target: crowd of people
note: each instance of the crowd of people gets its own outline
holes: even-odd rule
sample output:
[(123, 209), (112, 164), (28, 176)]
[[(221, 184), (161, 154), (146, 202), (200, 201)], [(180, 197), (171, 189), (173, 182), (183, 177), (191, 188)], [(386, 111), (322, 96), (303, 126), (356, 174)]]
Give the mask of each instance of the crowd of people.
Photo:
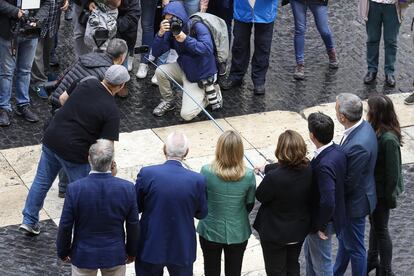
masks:
[[(10, 126), (11, 92), (15, 92), (16, 114), (33, 123), (40, 120), (30, 107), (29, 89), (35, 91), (40, 97), (49, 98), (52, 105), (52, 116), (45, 127), (41, 154), (36, 174), (25, 203), (20, 229), (30, 235), (40, 235), (39, 213), (53, 181), (59, 176), (59, 196), (65, 198), (57, 239), (57, 250), (60, 260), (72, 263), (72, 275), (95, 275), (98, 268), (105, 275), (125, 275), (125, 264), (135, 262), (136, 275), (161, 275), (165, 266), (172, 276), (191, 275), (196, 257), (196, 231), (203, 254), (205, 276), (218, 276), (221, 272), (221, 256), (224, 250), (225, 275), (240, 275), (245, 251), (253, 227), (259, 235), (267, 275), (299, 275), (299, 253), (304, 250), (307, 275), (344, 275), (350, 262), (353, 276), (364, 276), (375, 268), (378, 275), (392, 275), (392, 243), (388, 228), (390, 209), (396, 208), (398, 196), (403, 190), (401, 171), (401, 131), (392, 101), (384, 94), (369, 97), (367, 119), (363, 120), (363, 104), (358, 96), (348, 93), (338, 94), (336, 101), (336, 118), (345, 129), (340, 144), (333, 143), (334, 125), (332, 118), (322, 113), (313, 113), (308, 118), (309, 137), (317, 149), (312, 160), (307, 159), (308, 151), (303, 137), (297, 131), (287, 130), (278, 137), (275, 153), (277, 163), (251, 169), (245, 167), (243, 141), (236, 131), (226, 131), (218, 139), (214, 161), (203, 166), (200, 173), (186, 169), (182, 162), (189, 150), (187, 137), (181, 132), (170, 133), (165, 142), (164, 153), (167, 160), (164, 164), (145, 167), (139, 171), (135, 185), (116, 177), (117, 169), (114, 159), (114, 143), (119, 137), (120, 114), (113, 96), (127, 97), (126, 83), (130, 80), (138, 22), (142, 13), (142, 42), (149, 47), (149, 52), (142, 54), (137, 74), (138, 79), (147, 77), (149, 63), (158, 63), (152, 82), (159, 86), (161, 101), (153, 110), (154, 116), (162, 116), (177, 106), (177, 88), (184, 87), (180, 115), (185, 120), (192, 120), (208, 105), (214, 110), (223, 107), (221, 90), (240, 87), (249, 64), (251, 32), (254, 28), (254, 52), (251, 63), (254, 95), (265, 95), (265, 84), (278, 1), (210, 0), (161, 1), (162, 15), (156, 31), (157, 1), (143, 0), (87, 0), (61, 1), (42, 0), (39, 7), (29, 11), (24, 9), (24, 1), (0, 0), (0, 116), (0, 126)], [(363, 81), (371, 85), (377, 77), (381, 29), (384, 29), (385, 63), (385, 85), (395, 86), (394, 67), (402, 10), (413, 0), (360, 0), (360, 13), (366, 21), (368, 71)], [(289, 0), (281, 3), (291, 5), (295, 22), (294, 48), (297, 65), (293, 77), (298, 80), (305, 79), (304, 46), (307, 8), (311, 10), (327, 51), (328, 66), (333, 69), (340, 67), (333, 36), (328, 25), (327, 0)], [(65, 18), (73, 21), (75, 61), (56, 81), (50, 74), (49, 66), (56, 65), (55, 54), (61, 11), (72, 10)], [(222, 62), (228, 54), (231, 37), (233, 42), (229, 76), (225, 79), (226, 64)], [(336, 261), (332, 261), (332, 237), (336, 234), (339, 245)], [(370, 221), (369, 250), (364, 249), (366, 217)], [(261, 203), (252, 226), (248, 217), (257, 199)], [(257, 188), (255, 173), (264, 176)], [(414, 98), (412, 94), (405, 102), (412, 105)], [(200, 221), (195, 229), (194, 218)]]
[[(12, 107), (10, 101), (13, 90), (16, 104), (15, 113), (30, 122), (39, 122), (39, 117), (30, 106), (30, 90), (42, 98), (49, 99), (54, 111), (62, 105), (59, 98), (71, 85), (75, 85), (86, 76), (93, 75), (102, 80), (104, 70), (114, 63), (124, 65), (129, 71), (133, 70), (134, 55), (139, 21), (142, 27), (142, 45), (149, 46), (149, 52), (141, 54), (136, 76), (139, 80), (147, 77), (150, 62), (158, 67), (151, 82), (159, 87), (161, 101), (153, 110), (154, 116), (161, 116), (176, 108), (179, 89), (183, 90), (180, 116), (185, 120), (191, 120), (209, 105), (213, 111), (223, 107), (222, 90), (235, 89), (241, 86), (250, 63), (254, 95), (265, 95), (265, 85), (272, 46), (273, 31), (279, 4), (277, 0), (268, 2), (240, 0), (185, 0), (181, 1), (153, 0), (41, 0), (39, 6), (25, 9), (25, 0), (0, 0), (0, 53), (4, 58), (0, 60), (0, 127), (9, 126)], [(403, 19), (404, 10), (412, 0), (359, 0), (359, 15), (366, 23), (367, 40), (366, 47), (367, 72), (362, 81), (368, 85), (375, 83), (378, 70), (380, 41), (383, 34), (385, 54), (384, 63), (385, 85), (392, 87), (396, 85), (394, 65), (396, 61), (399, 29)], [(297, 80), (305, 80), (305, 60), (304, 56), (307, 10), (312, 12), (317, 28), (326, 47), (329, 68), (335, 70), (340, 66), (333, 35), (329, 26), (328, 0), (282, 0), (281, 5), (290, 4), (294, 19), (294, 46), (296, 65), (293, 77)], [(65, 11), (64, 19), (73, 21), (73, 45), (76, 61), (57, 78), (50, 67), (59, 65), (56, 54), (61, 15)], [(126, 54), (123, 47), (108, 47), (111, 39), (123, 39), (127, 47)], [(129, 93), (125, 85), (116, 95), (125, 98)], [(254, 52), (250, 62), (250, 43), (254, 29)], [(414, 93), (404, 101), (408, 104), (414, 104)], [(229, 74), (225, 78), (228, 62), (230, 66)]]

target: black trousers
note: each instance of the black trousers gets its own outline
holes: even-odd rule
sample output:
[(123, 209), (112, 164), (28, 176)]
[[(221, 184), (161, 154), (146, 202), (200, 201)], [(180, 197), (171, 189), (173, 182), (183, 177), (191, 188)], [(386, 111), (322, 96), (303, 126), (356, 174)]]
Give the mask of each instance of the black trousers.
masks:
[(253, 26), (254, 28), (254, 51), (251, 63), (252, 69), (252, 73), (251, 77), (254, 85), (256, 86), (265, 84), (266, 75), (269, 65), (269, 61), (273, 31), (274, 22), (268, 23), (247, 23), (239, 21), (235, 19), (233, 31), (234, 40), (232, 50), (232, 60), (230, 74), (230, 79), (237, 81), (241, 81), (247, 71), (250, 58), (250, 39)]
[(242, 262), (244, 254), (248, 241), (246, 240), (245, 242), (237, 244), (230, 244), (230, 245), (212, 242), (207, 240), (200, 236), (199, 238), (201, 247), (203, 252), (204, 260), (204, 268), (205, 276), (220, 276), (221, 272), (221, 258), (222, 252), (224, 249), (225, 265), (225, 276), (240, 276), (241, 274)]
[(269, 276), (300, 276), (300, 265), (298, 260), (300, 254), (303, 241), (299, 243), (290, 245), (281, 244), (273, 242), (261, 241), (261, 244), (264, 258), (266, 274)]
[(378, 199), (376, 208), (370, 217), (369, 216), (371, 226), (369, 236), (368, 262), (373, 264), (378, 263), (378, 255), (380, 258), (380, 267), (382, 271), (389, 272), (391, 271), (392, 251), (392, 243), (391, 238), (389, 232), (388, 225), (390, 210), (382, 199)]

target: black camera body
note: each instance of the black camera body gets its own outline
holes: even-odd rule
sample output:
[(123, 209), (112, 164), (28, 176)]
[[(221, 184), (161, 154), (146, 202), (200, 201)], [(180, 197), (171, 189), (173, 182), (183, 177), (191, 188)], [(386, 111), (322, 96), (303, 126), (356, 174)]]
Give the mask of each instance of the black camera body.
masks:
[(183, 28), (183, 21), (179, 18), (175, 16), (173, 16), (169, 21), (170, 25), (170, 29), (173, 35), (175, 36), (181, 33), (181, 32)]
[(34, 17), (33, 12), (34, 11), (25, 11), (25, 12), (22, 17), (18, 19), (13, 30), (14, 35), (28, 39), (39, 38), (42, 30), (40, 22), (37, 18)]

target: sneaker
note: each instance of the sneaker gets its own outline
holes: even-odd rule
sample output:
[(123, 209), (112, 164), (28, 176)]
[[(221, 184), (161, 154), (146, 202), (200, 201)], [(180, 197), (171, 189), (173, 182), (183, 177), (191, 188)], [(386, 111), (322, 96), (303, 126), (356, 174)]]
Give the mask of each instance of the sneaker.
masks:
[(396, 83), (396, 82), (395, 78), (393, 74), (386, 74), (385, 79), (385, 84), (389, 87), (395, 87)]
[(153, 110), (153, 115), (160, 117), (164, 115), (167, 112), (175, 109), (175, 105), (173, 101), (170, 101), (170, 102), (162, 100), (158, 106)]
[(297, 64), (296, 68), (295, 66), (295, 71), (293, 77), (295, 78), (293, 79), (299, 80), (303, 80), (305, 79), (304, 64)]
[(26, 224), (24, 224), (24, 223), (20, 225), (19, 230), (23, 231), (25, 234), (34, 235), (39, 235), (40, 233), (40, 228), (39, 224), (32, 225)]
[(0, 108), (0, 126), (3, 127), (8, 126), (10, 125), (10, 121), (9, 112), (7, 110)]
[(220, 82), (220, 85), (221, 89), (226, 90), (234, 89), (240, 87), (242, 84), (242, 80), (234, 80), (229, 77), (229, 78), (226, 79)]
[(329, 68), (334, 69), (338, 69), (339, 67), (339, 62), (336, 53), (335, 49), (332, 49), (327, 52), (329, 59)]
[(158, 83), (156, 75), (154, 74), (152, 78), (151, 77), (151, 81), (152, 85), (158, 86)]
[(413, 93), (407, 97), (404, 101), (405, 104), (408, 105), (414, 105), (414, 93)]
[(377, 73), (375, 72), (368, 71), (365, 76), (363, 80), (364, 84), (368, 84), (369, 85), (374, 83), (376, 79), (377, 75)]
[(39, 98), (44, 99), (48, 99), (48, 95), (45, 89), (41, 86), (36, 86), (38, 87), (33, 87), (33, 91), (36, 93)]
[(127, 68), (130, 73), (133, 69), (133, 66), (134, 56), (128, 56), (127, 64)]
[(34, 123), (39, 121), (39, 117), (32, 111), (30, 105), (24, 105), (22, 106), (17, 106), (16, 113), (19, 116), (23, 117), (26, 121)]
[(138, 70), (136, 74), (136, 77), (140, 79), (146, 78), (148, 71), (148, 64), (142, 63), (140, 63), (139, 66)]

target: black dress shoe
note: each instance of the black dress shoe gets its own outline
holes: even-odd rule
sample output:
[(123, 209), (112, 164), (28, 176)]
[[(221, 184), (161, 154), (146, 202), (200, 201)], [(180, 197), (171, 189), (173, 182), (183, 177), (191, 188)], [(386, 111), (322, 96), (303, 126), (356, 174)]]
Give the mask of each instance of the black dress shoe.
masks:
[(39, 121), (39, 117), (31, 110), (30, 105), (25, 105), (23, 106), (17, 106), (16, 113), (19, 116), (23, 117), (26, 121), (34, 123)]
[(396, 82), (395, 78), (393, 74), (386, 74), (385, 83), (387, 86), (391, 87), (395, 87), (396, 83)]
[(264, 95), (265, 93), (265, 89), (264, 85), (256, 85), (258, 86), (254, 86), (253, 93), (254, 91), (254, 95)]
[(364, 78), (364, 83), (367, 84), (373, 84), (376, 78), (377, 74), (377, 72), (367, 72), (367, 73)]
[(7, 110), (0, 108), (0, 126), (2, 127), (9, 126), (10, 124), (10, 120), (9, 115)]
[(235, 80), (228, 78), (219, 83), (220, 87), (224, 90), (228, 90), (240, 87), (242, 85), (242, 81), (240, 80)]

